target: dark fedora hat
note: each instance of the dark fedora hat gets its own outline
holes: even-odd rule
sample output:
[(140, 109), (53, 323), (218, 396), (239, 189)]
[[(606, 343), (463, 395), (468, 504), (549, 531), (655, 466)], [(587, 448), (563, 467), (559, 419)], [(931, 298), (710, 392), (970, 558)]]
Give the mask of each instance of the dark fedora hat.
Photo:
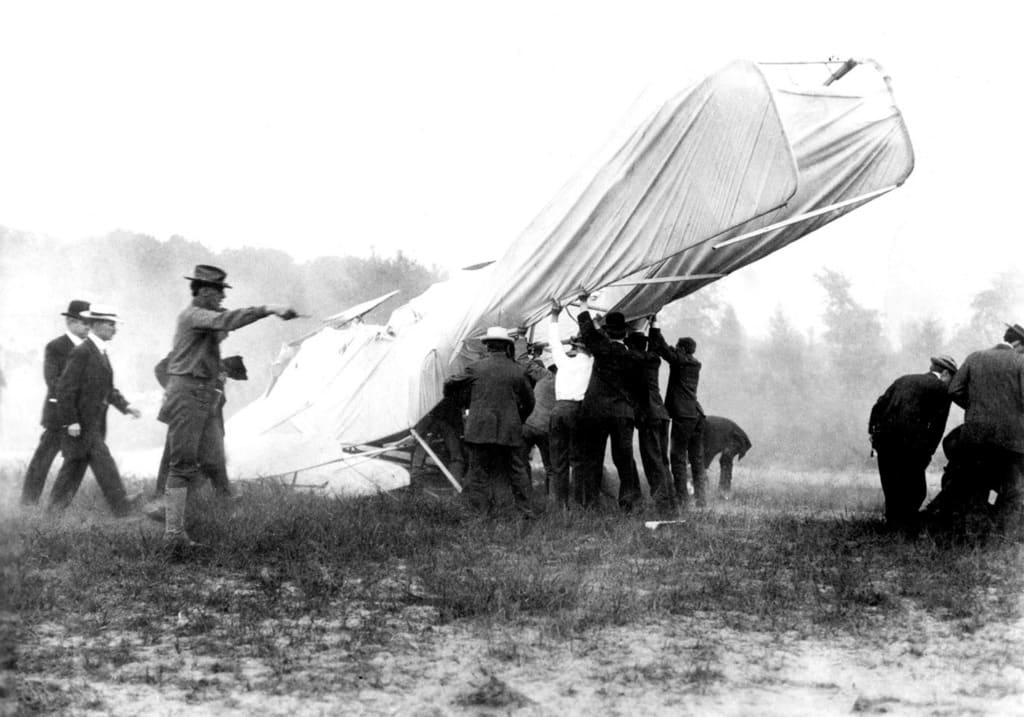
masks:
[(226, 272), (219, 268), (211, 265), (196, 265), (194, 275), (183, 277), (188, 280), (195, 281), (224, 288), (233, 288), (225, 282), (226, 276)]
[(614, 311), (608, 313), (605, 317), (603, 324), (603, 328), (610, 337), (615, 338), (624, 338), (628, 330), (627, 324), (624, 315), (620, 312)]
[(62, 313), (63, 316), (71, 318), (82, 319), (82, 312), (87, 311), (90, 307), (90, 303), (82, 300), (70, 300), (67, 311)]

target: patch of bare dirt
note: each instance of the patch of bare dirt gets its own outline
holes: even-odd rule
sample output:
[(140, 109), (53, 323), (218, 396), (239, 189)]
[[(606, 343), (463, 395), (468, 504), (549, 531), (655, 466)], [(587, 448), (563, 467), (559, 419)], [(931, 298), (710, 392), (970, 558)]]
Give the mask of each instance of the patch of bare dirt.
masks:
[[(310, 623), (309, 651), (292, 644), (287, 651), (256, 655), (239, 646), (237, 657), (211, 656), (202, 644), (209, 636), (189, 623), (199, 617), (180, 613), (152, 632), (94, 635), (87, 642), (106, 645), (104, 670), (97, 670), (95, 653), (84, 652), (67, 674), (21, 680), (18, 687), (74, 714), (275, 715), (357, 714), (362, 715), (561, 715), (708, 714), (811, 715), (851, 713), (1020, 715), (1024, 709), (1024, 623), (989, 625), (973, 631), (918, 615), (862, 641), (844, 634), (828, 638), (731, 628), (712, 616), (698, 615), (632, 627), (600, 630), (585, 639), (556, 642), (530, 627), (438, 625), (435, 609), (420, 604), (390, 616), (381, 645), (351, 650), (351, 632), (362, 628), (359, 611), (350, 611), (343, 620)], [(26, 647), (28, 661), (52, 651), (82, 651), (86, 641), (72, 636), (64, 625), (47, 624), (36, 631), (36, 645)], [(131, 647), (132, 660), (119, 663), (118, 645)], [(273, 636), (274, 624), (260, 628)]]

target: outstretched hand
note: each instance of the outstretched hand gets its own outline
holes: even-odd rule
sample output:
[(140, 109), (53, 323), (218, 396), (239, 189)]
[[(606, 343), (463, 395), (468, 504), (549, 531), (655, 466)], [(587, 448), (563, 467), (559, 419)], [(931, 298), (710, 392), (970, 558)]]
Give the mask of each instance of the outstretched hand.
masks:
[(298, 312), (286, 305), (267, 305), (266, 308), (269, 312), (278, 316), (284, 320), (290, 320), (299, 316)]

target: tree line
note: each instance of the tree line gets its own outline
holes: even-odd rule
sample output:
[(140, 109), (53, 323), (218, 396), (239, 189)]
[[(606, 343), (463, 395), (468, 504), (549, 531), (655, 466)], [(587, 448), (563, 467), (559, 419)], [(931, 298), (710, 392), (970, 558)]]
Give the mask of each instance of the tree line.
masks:
[[(401, 293), (366, 316), (368, 322), (384, 323), (393, 309), (446, 277), (440, 268), (425, 266), (400, 253), (390, 257), (328, 256), (300, 263), (283, 250), (255, 248), (216, 251), (177, 235), (163, 242), (146, 235), (121, 231), (70, 243), (0, 228), (0, 364), (8, 378), (7, 400), (28, 380), (26, 415), (14, 420), (8, 407), (0, 436), (9, 446), (12, 435), (30, 443), (37, 435), (37, 414), (43, 395), (41, 372), (43, 345), (64, 329), (60, 313), (72, 297), (117, 305), (125, 321), (112, 347), (119, 386), (129, 396), (145, 395), (156, 406), (160, 393), (151, 368), (169, 351), (175, 318), (190, 299), (185, 277), (200, 262), (222, 266), (232, 287), (224, 304), (230, 308), (273, 302), (288, 303), (319, 319), (398, 288)], [(935, 317), (909, 318), (904, 324), (896, 347), (886, 337), (880, 313), (856, 302), (847, 276), (826, 267), (816, 277), (822, 289), (821, 336), (798, 330), (782, 306), (774, 310), (766, 336), (748, 336), (734, 310), (712, 285), (665, 308), (659, 317), (667, 337), (690, 335), (699, 341), (698, 356), (704, 364), (699, 395), (707, 413), (731, 417), (745, 428), (755, 445), (748, 462), (812, 469), (865, 468), (868, 464), (867, 416), (874, 401), (897, 375), (927, 371), (928, 356), (947, 352), (960, 363), (969, 352), (993, 345), (1020, 306), (1022, 277), (1012, 270), (995, 276), (990, 287), (973, 296), (969, 321), (951, 328)], [(318, 321), (265, 321), (228, 337), (222, 352), (244, 355), (251, 380), (230, 385), (228, 412), (247, 404), (268, 386), (271, 364), (282, 345), (318, 327)], [(163, 439), (158, 426), (148, 433), (132, 427), (138, 445)], [(949, 427), (959, 422), (961, 413), (954, 406)]]
[[(1007, 321), (1017, 321), (1015, 312), (1020, 309), (1022, 277), (1012, 270), (995, 276), (990, 287), (976, 294), (970, 302), (970, 319), (962, 325), (948, 326), (934, 316), (908, 318), (903, 324), (896, 347), (887, 337), (880, 312), (863, 306), (853, 298), (851, 281), (840, 272), (825, 267), (815, 276), (822, 290), (821, 321), (823, 328), (820, 337), (797, 329), (782, 307), (777, 307), (770, 319), (767, 337), (748, 337), (731, 306), (717, 300), (714, 285), (666, 308), (659, 318), (668, 336), (693, 335), (700, 343), (698, 355), (703, 364), (699, 398), (707, 413), (731, 417), (744, 427), (755, 445), (747, 461), (795, 468), (832, 470), (870, 467), (870, 448), (867, 437), (867, 421), (872, 404), (898, 375), (927, 372), (930, 355), (950, 354), (959, 364), (970, 352), (992, 346), (1001, 337)], [(953, 405), (948, 425), (950, 429), (962, 420), (962, 411)]]

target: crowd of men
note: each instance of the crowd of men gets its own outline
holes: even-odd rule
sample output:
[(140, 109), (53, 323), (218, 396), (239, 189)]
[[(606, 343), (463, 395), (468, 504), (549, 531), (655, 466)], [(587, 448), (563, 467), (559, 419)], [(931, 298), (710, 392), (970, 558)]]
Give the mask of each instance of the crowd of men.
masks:
[[(206, 477), (212, 477), (215, 487), (226, 489), (223, 417), (223, 383), (228, 374), (245, 375), (239, 357), (220, 358), (220, 344), (229, 333), (273, 314), (287, 321), (299, 314), (285, 305), (266, 305), (227, 310), (221, 306), (228, 285), (225, 271), (211, 265), (198, 265), (189, 280), (192, 301), (178, 316), (167, 357), (156, 368), (165, 392), (158, 419), (167, 424), (164, 506), (149, 511), (164, 522), (164, 547), (172, 554), (183, 554), (203, 547), (191, 539), (185, 530), (188, 493)], [(22, 504), (33, 505), (39, 503), (48, 472), (59, 451), (64, 460), (50, 493), (48, 509), (58, 513), (71, 503), (89, 467), (115, 516), (125, 516), (144, 509), (141, 495), (129, 499), (116, 464), (106, 444), (106, 417), (108, 405), (136, 418), (140, 415), (116, 388), (106, 347), (116, 334), (119, 317), (114, 307), (74, 299), (64, 313), (66, 332), (46, 345), (43, 371), (48, 391), (42, 415), (43, 434), (28, 466), (23, 483)]]
[[(707, 503), (707, 466), (713, 454), (723, 451), (720, 490), (728, 497), (732, 460), (751, 446), (744, 432), (726, 419), (714, 418), (716, 435), (731, 435), (729, 446), (714, 444), (705, 457), (706, 416), (697, 397), (701, 368), (695, 340), (686, 336), (669, 346), (652, 315), (645, 320), (647, 333), (630, 326), (621, 312), (608, 312), (597, 326), (585, 294), (579, 297), (578, 332), (563, 342), (558, 324), (564, 307), (552, 301), (544, 353), (516, 360), (514, 336), (506, 329), (492, 326), (482, 338), (485, 355), (445, 383), (445, 399), (427, 418), (444, 438), (450, 462), (470, 508), (488, 514), (511, 508), (530, 517), (536, 512), (529, 458), (534, 447), (541, 453), (545, 487), (560, 508), (596, 508), (605, 494), (604, 459), (608, 445), (618, 478), (617, 507), (628, 514), (645, 506), (641, 478), (633, 452), (636, 438), (653, 514), (670, 520), (690, 503), (689, 480), (697, 507)], [(916, 535), (922, 527), (961, 528), (979, 515), (1001, 531), (1019, 519), (1024, 498), (1024, 327), (1009, 325), (1001, 345), (969, 355), (960, 368), (950, 356), (933, 356), (927, 373), (899, 377), (875, 403), (868, 423), (884, 494), (886, 522), (896, 531)], [(286, 305), (267, 305), (225, 310), (226, 272), (212, 265), (198, 265), (188, 279), (192, 300), (177, 318), (168, 354), (155, 369), (165, 395), (158, 417), (168, 428), (157, 484), (158, 503), (145, 512), (164, 523), (164, 543), (173, 552), (200, 548), (185, 531), (189, 493), (208, 477), (220, 496), (230, 497), (224, 454), (224, 380), (245, 380), (242, 357), (220, 357), (220, 344), (229, 333), (274, 314), (287, 321), (298, 314)], [(118, 314), (113, 307), (73, 299), (63, 314), (66, 331), (45, 346), (44, 373), (47, 389), (42, 418), (43, 433), (25, 473), (21, 503), (37, 505), (55, 455), (63, 453), (63, 462), (50, 493), (48, 509), (57, 513), (70, 505), (89, 467), (116, 517), (143, 510), (141, 496), (129, 498), (105, 439), (107, 406), (138, 419), (140, 414), (117, 389), (106, 348), (117, 332)], [(926, 493), (925, 471), (941, 439), (948, 460), (940, 494), (921, 512)], [(952, 401), (965, 409), (964, 424), (942, 439)], [(662, 361), (669, 366), (668, 388), (662, 397), (659, 380)]]
[[(466, 409), (464, 440), (468, 457), (464, 495), (473, 509), (492, 513), (510, 505), (527, 515), (534, 514), (529, 467), (530, 451), (537, 446), (545, 469), (545, 484), (560, 507), (596, 508), (602, 501), (605, 452), (609, 446), (619, 483), (616, 503), (623, 512), (637, 511), (644, 499), (633, 447), (637, 435), (641, 462), (655, 514), (670, 519), (688, 504), (687, 462), (691, 471), (695, 504), (705, 506), (707, 475), (702, 448), (702, 434), (706, 419), (697, 397), (701, 363), (695, 356), (696, 342), (690, 337), (681, 338), (674, 347), (667, 345), (653, 315), (648, 320), (647, 333), (630, 328), (621, 312), (608, 312), (599, 329), (584, 296), (579, 297), (578, 332), (563, 345), (558, 326), (562, 307), (554, 301), (548, 322), (548, 366), (533, 358), (525, 366), (516, 360), (514, 339), (507, 329), (492, 326), (482, 340), (487, 355), (446, 383), (446, 398), (457, 410)], [(664, 400), (658, 383), (661, 361), (669, 365), (669, 381)], [(459, 430), (448, 426), (449, 435)]]
[[(989, 349), (972, 352), (959, 368), (950, 356), (932, 356), (928, 372), (899, 377), (874, 404), (869, 420), (869, 433), (876, 456), (885, 500), (885, 519), (892, 529), (913, 536), (924, 528), (945, 532), (1004, 532), (1020, 522), (1024, 484), (1024, 326), (1008, 325), (1001, 343)], [(926, 496), (925, 471), (941, 439), (947, 460), (940, 492), (924, 511), (919, 511)], [(942, 438), (952, 402), (965, 409), (964, 422)]]

